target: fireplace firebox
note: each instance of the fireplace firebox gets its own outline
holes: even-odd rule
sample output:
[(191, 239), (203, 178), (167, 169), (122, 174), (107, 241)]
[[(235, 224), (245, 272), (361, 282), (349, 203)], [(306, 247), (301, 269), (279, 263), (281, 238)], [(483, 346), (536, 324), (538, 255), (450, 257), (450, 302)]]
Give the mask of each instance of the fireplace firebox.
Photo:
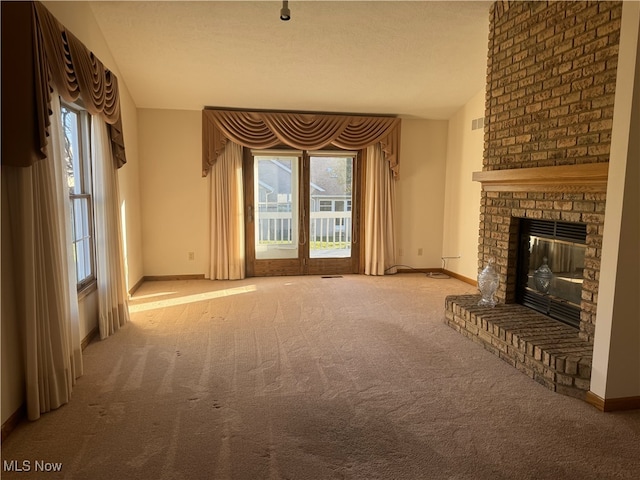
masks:
[(516, 301), (543, 314), (576, 328), (580, 326), (580, 307), (582, 291), (584, 263), (586, 247), (586, 224), (521, 218), (520, 219), (516, 290)]

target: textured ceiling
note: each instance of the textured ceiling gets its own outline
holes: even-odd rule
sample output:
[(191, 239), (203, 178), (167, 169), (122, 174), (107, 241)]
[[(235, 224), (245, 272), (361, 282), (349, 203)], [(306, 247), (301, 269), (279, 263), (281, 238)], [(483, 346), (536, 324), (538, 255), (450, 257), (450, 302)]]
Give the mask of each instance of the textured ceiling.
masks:
[(394, 114), (412, 118), (446, 119), (485, 86), (490, 2), (380, 1), (293, 1), (289, 2), (292, 19), (286, 23), (279, 19), (280, 1), (172, 2), (90, 2), (92, 10), (137, 106), (143, 108), (185, 109), (198, 110), (207, 105), (239, 108)]

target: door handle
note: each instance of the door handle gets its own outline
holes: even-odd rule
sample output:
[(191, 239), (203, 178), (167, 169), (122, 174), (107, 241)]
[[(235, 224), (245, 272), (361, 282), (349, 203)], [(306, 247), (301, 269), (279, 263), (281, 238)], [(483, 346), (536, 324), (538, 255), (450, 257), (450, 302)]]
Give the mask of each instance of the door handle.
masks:
[(301, 208), (301, 221), (300, 219), (301, 224), (299, 226), (299, 245), (301, 246), (305, 245), (307, 241), (306, 232), (306, 213), (304, 208)]

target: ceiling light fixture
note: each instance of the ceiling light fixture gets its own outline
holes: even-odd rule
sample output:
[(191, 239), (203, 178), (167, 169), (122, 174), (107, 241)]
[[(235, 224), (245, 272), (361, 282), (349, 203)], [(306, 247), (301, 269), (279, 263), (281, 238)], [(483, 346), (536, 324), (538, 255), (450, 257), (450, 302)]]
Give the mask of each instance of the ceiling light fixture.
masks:
[(288, 7), (288, 2), (287, 0), (283, 0), (283, 5), (280, 11), (280, 19), (283, 21), (289, 21), (291, 17), (291, 15), (290, 11)]

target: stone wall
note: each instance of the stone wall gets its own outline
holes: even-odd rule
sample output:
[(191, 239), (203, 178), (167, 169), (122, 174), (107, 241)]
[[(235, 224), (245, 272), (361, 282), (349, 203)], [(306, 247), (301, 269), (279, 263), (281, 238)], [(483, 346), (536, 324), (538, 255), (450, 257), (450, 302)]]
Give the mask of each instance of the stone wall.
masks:
[[(610, 145), (622, 2), (497, 2), (492, 6), (488, 56), (485, 139), (483, 170), (517, 169), (608, 162)], [(566, 191), (544, 191), (482, 192), (479, 240), (479, 269), (486, 265), (490, 257), (495, 257), (500, 277), (499, 301), (511, 304), (515, 296), (516, 251), (519, 217), (587, 223), (587, 245), (581, 307), (580, 339), (593, 343), (606, 195), (573, 188)]]

